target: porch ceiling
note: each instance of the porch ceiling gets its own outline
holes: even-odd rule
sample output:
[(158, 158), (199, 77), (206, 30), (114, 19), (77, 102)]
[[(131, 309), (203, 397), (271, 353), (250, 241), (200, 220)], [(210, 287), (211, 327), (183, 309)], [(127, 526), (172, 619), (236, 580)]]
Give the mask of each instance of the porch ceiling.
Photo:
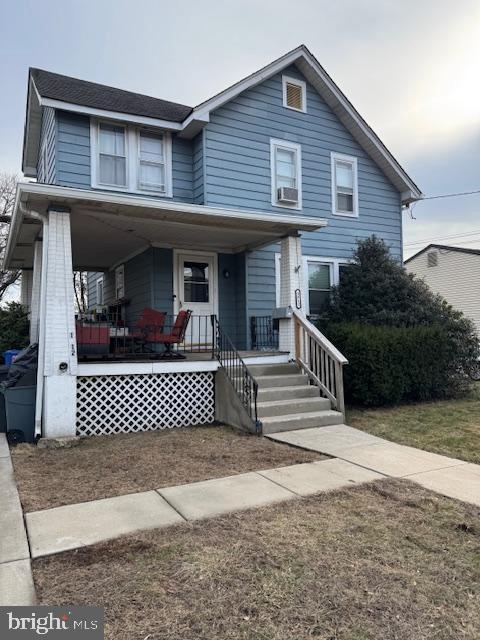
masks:
[(218, 208), (101, 191), (78, 189), (31, 183), (21, 183), (18, 188), (16, 206), (5, 261), (6, 266), (13, 268), (31, 268), (33, 264), (33, 242), (41, 231), (41, 217), (49, 208), (56, 207), (68, 208), (71, 212), (72, 248), (74, 269), (98, 270), (107, 269), (131, 253), (152, 245), (190, 249), (202, 249), (221, 252), (237, 252), (273, 243), (285, 236), (301, 231), (311, 231), (326, 226), (326, 220), (302, 215)]

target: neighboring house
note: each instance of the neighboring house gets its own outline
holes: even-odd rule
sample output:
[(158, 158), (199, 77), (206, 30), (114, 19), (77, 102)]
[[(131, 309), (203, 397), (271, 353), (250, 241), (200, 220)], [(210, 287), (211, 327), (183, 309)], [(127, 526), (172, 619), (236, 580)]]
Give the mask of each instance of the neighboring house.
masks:
[(408, 272), (424, 279), (431, 289), (446, 299), (448, 303), (474, 322), (480, 335), (480, 250), (436, 244), (430, 244), (403, 262)]
[[(402, 255), (402, 207), (422, 197), (422, 193), (305, 46), (301, 46), (194, 108), (36, 69), (30, 69), (22, 171), (38, 183), (20, 183), (5, 262), (7, 267), (23, 269), (25, 290), (31, 288), (31, 339), (40, 343), (36, 431), (45, 435), (101, 433), (205, 422), (238, 400), (259, 429), (289, 428), (294, 419), (272, 427), (272, 405), (255, 408), (256, 382), (244, 366), (269, 365), (295, 359), (334, 409), (343, 410), (342, 357), (306, 319), (318, 314), (350, 259), (357, 240), (374, 234), (385, 240), (399, 261)], [(194, 350), (215, 346), (215, 360), (189, 358), (183, 362), (133, 362), (127, 356), (142, 309), (150, 307), (174, 316), (181, 308), (193, 310), (187, 343)], [(75, 325), (71, 270), (88, 270), (89, 304), (97, 319), (114, 312), (122, 322), (107, 322), (110, 341), (125, 337), (123, 348), (113, 348), (117, 362), (86, 362), (77, 356), (88, 343), (85, 326)], [(242, 362), (236, 350), (254, 350), (259, 347), (275, 349), (274, 355), (249, 353)], [(289, 389), (261, 395), (264, 401), (297, 396)], [(313, 399), (301, 405), (316, 425)], [(229, 404), (218, 401), (233, 388), (236, 392)], [(282, 379), (282, 387), (305, 379)], [(278, 380), (260, 380), (261, 385), (279, 384)], [(231, 386), (219, 387), (223, 375)], [(308, 399), (312, 390), (299, 385)]]

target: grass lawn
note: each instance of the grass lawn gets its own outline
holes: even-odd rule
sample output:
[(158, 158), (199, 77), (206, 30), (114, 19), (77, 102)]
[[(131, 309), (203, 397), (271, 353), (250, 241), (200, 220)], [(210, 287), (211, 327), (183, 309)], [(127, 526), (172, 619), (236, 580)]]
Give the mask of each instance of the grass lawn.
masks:
[(105, 607), (107, 640), (217, 640), (305, 640), (313, 638), (337, 640), (477, 640), (480, 636), (480, 509), (429, 492), (407, 481), (383, 480), (375, 483), (202, 522), (144, 533), (34, 561), (33, 569), (39, 604), (101, 605)]
[(477, 385), (471, 395), (462, 399), (421, 403), (390, 408), (372, 409), (351, 409), (347, 411), (347, 424), (370, 433), (404, 445), (411, 446), (475, 463), (480, 463), (480, 385)]
[(247, 435), (228, 427), (209, 426), (85, 438), (78, 446), (68, 449), (40, 449), (31, 445), (22, 445), (12, 448), (12, 459), (23, 509), (27, 512), (80, 502), (198, 481), (250, 471), (265, 469), (319, 460), (326, 457), (316, 453), (301, 450), (252, 435)]

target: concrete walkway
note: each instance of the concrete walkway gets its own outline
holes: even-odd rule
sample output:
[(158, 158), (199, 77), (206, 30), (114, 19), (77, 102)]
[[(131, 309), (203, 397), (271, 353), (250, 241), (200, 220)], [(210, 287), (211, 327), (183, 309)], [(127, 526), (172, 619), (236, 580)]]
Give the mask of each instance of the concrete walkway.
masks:
[(0, 606), (16, 606), (23, 605), (28, 606), (35, 603), (35, 595), (31, 570), (29, 548), (24, 525), (23, 515), (14, 477), (8, 444), (4, 433), (0, 433)]
[(384, 476), (341, 460), (332, 459), (269, 470), (254, 472), (167, 488), (54, 508), (25, 514), (32, 558), (58, 553), (141, 530), (165, 527), (189, 521), (213, 517), (239, 510), (254, 508), (321, 492), (375, 480)]
[(294, 445), (306, 449), (334, 456), (351, 464), (391, 477), (406, 478), (440, 494), (480, 506), (480, 465), (471, 464), (464, 461), (393, 443), (345, 425), (328, 426), (268, 435), (270, 439)]
[[(480, 466), (389, 442), (344, 425), (335, 425), (269, 435), (271, 439), (334, 456), (332, 459), (248, 473), (222, 478), (71, 505), (29, 513), (25, 516), (32, 558), (44, 556), (70, 550), (141, 530), (166, 527), (195, 520), (213, 517), (239, 510), (254, 508), (387, 477), (407, 478), (439, 493), (475, 504), (480, 506)], [(24, 562), (26, 550), (18, 517), (11, 508), (12, 516), (11, 535), (18, 535), (17, 557), (3, 556), (19, 562)], [(12, 580), (14, 575), (20, 576), (26, 565), (8, 566), (5, 559), (4, 580)]]

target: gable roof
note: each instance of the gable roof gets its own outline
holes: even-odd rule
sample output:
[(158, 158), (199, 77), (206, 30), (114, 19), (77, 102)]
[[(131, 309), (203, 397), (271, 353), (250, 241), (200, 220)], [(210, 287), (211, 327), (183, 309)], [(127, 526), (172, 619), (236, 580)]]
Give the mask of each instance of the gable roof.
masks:
[(181, 122), (192, 112), (192, 107), (112, 87), (78, 79), (31, 67), (30, 74), (34, 81), (37, 92), (42, 97), (109, 111), (117, 111), (130, 114), (167, 120), (174, 122)]
[(425, 247), (404, 261), (404, 265), (422, 254), (430, 249), (434, 249), (443, 250), (476, 255), (480, 255), (480, 249), (473, 249), (436, 244), (430, 244)]
[(183, 137), (190, 138), (197, 134), (209, 121), (210, 113), (246, 90), (257, 85), (293, 64), (313, 86), (350, 133), (375, 162), (400, 193), (403, 204), (408, 204), (423, 197), (421, 191), (371, 128), (360, 115), (305, 45), (301, 45), (281, 57), (193, 108), (147, 96), (36, 69), (30, 69), (29, 89), (22, 169), (26, 175), (35, 176), (36, 156), (38, 152), (39, 130), (41, 119), (41, 106), (49, 106), (107, 117), (119, 117), (142, 124), (150, 124), (173, 130)]

